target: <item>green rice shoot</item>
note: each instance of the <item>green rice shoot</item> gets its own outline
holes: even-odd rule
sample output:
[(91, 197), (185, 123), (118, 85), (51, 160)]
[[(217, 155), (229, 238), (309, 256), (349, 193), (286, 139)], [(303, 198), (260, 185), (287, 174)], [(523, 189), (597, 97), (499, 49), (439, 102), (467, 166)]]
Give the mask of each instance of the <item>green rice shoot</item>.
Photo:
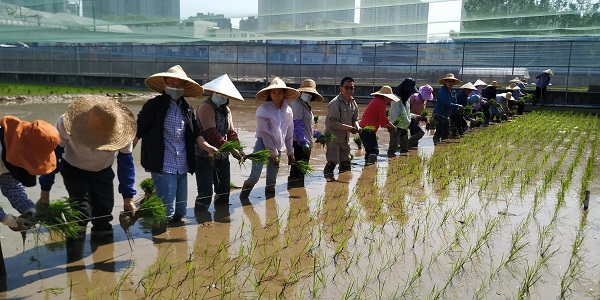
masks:
[(398, 117), (391, 123), (395, 126), (398, 127), (398, 126), (401, 122), (401, 118), (399, 117)]
[(361, 130), (364, 131), (374, 132), (376, 128), (376, 127), (372, 125), (369, 125), (362, 127)]
[(313, 117), (315, 125), (316, 123), (317, 125), (318, 119), (319, 121), (319, 116), (318, 115), (314, 115)]
[(325, 145), (327, 146), (331, 145), (334, 141), (336, 137), (331, 131), (327, 130), (326, 130), (324, 134), (326, 141)]
[(73, 238), (77, 238), (80, 232), (86, 229), (79, 224), (84, 218), (84, 214), (80, 211), (76, 209), (78, 203), (64, 198), (61, 200), (50, 201), (48, 207), (38, 210), (36, 217), (40, 225), (46, 228), (50, 231), (64, 238), (68, 237)]
[(139, 204), (137, 209), (135, 213), (135, 218), (142, 218), (150, 222), (153, 226), (157, 226), (162, 223), (167, 221), (166, 212), (166, 207), (160, 198), (154, 195), (153, 196), (143, 199)]
[(295, 163), (301, 173), (305, 175), (309, 175), (314, 172), (314, 168), (308, 162), (304, 160), (299, 160), (295, 162)]
[(154, 186), (152, 178), (147, 178), (143, 180), (142, 180), (139, 185), (147, 197), (154, 194)]
[(269, 150), (265, 149), (264, 149), (246, 155), (238, 162), (241, 166), (246, 160), (250, 160), (255, 162), (264, 164), (268, 164), (270, 160), (270, 154)]
[(360, 136), (356, 136), (353, 138), (354, 144), (355, 142), (358, 147), (358, 149), (362, 149), (362, 138), (361, 140)]
[(230, 153), (234, 151), (234, 150), (241, 151), (242, 151), (244, 147), (240, 141), (239, 140), (235, 140), (233, 141), (228, 141), (221, 145), (216, 152), (223, 153)]

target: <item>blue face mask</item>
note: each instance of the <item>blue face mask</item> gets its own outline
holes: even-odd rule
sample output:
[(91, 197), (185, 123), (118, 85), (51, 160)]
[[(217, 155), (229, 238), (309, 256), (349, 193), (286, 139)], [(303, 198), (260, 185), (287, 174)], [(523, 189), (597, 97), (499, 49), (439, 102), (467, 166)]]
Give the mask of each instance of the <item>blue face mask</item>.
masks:
[(217, 95), (216, 93), (212, 95), (212, 102), (216, 104), (218, 106), (220, 106), (228, 103), (228, 97), (218, 94)]

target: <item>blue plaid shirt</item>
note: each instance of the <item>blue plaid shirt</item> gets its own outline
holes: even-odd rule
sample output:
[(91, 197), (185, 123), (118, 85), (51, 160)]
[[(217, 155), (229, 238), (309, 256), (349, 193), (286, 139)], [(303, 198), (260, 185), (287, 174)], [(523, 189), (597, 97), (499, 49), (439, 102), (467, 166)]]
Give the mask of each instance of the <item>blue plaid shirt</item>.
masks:
[(180, 103), (171, 100), (167, 112), (165, 120), (164, 137), (164, 141), (165, 149), (163, 167), (163, 172), (173, 174), (184, 174), (187, 172), (188, 168), (185, 143), (185, 129), (186, 124), (184, 116), (181, 110)]
[[(35, 204), (29, 199), (26, 193), (25, 188), (22, 184), (18, 181), (9, 173), (5, 173), (0, 175), (0, 189), (2, 193), (9, 201), (12, 207), (18, 211), (21, 214), (28, 210), (35, 208)], [(4, 218), (6, 214), (2, 208), (0, 208), (0, 221)]]

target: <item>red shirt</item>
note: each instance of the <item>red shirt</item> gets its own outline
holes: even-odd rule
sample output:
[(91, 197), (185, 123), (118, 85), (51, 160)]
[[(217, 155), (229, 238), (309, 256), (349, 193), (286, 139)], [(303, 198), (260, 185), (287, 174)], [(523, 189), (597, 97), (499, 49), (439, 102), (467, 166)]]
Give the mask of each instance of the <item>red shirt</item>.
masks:
[(377, 95), (370, 101), (365, 110), (359, 123), (360, 127), (364, 127), (370, 125), (375, 127), (375, 133), (379, 127), (386, 127), (390, 122), (386, 115), (387, 102), (385, 97)]

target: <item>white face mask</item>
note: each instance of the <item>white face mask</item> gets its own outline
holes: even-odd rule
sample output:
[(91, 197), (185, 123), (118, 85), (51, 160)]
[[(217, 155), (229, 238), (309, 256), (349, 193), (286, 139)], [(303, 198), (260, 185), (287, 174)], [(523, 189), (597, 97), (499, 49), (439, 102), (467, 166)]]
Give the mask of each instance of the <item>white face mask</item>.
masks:
[(166, 94), (170, 95), (173, 100), (177, 100), (182, 97), (184, 93), (184, 89), (173, 88), (168, 86), (166, 86), (165, 91)]
[(228, 102), (228, 98), (225, 96), (218, 94), (213, 94), (212, 97), (212, 102), (219, 106), (226, 104)]
[(304, 102), (309, 103), (313, 97), (314, 96), (308, 93), (303, 93), (305, 92), (301, 93), (301, 98)]

